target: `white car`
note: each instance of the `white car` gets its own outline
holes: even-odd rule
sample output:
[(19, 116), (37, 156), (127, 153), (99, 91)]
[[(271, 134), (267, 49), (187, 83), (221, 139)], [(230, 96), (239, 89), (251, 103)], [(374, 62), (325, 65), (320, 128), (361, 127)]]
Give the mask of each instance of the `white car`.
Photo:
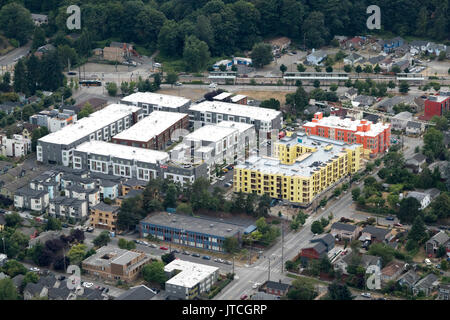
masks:
[(252, 287), (253, 289), (257, 289), (261, 284), (257, 282), (255, 282)]
[(361, 293), (361, 297), (362, 296), (366, 298), (371, 298), (371, 294), (369, 293), (364, 292), (366, 293)]
[(217, 86), (217, 84), (215, 83), (210, 83), (209, 86), (209, 88), (216, 88)]
[(154, 244), (152, 243), (151, 242), (150, 247), (155, 248), (156, 248), (158, 247)]
[(427, 266), (433, 265), (432, 264), (431, 262), (430, 259), (426, 258), (424, 261)]
[(30, 267), (29, 270), (33, 272), (38, 272), (41, 270), (39, 268), (35, 267)]
[(85, 288), (89, 288), (93, 286), (93, 283), (88, 282), (84, 282), (83, 285)]

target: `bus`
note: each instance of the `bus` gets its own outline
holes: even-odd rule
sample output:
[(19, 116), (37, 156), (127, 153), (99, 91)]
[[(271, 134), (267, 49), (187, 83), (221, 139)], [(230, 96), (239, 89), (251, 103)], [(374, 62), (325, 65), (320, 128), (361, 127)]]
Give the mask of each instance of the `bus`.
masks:
[(100, 86), (102, 85), (101, 81), (95, 80), (80, 80), (79, 83), (81, 86)]

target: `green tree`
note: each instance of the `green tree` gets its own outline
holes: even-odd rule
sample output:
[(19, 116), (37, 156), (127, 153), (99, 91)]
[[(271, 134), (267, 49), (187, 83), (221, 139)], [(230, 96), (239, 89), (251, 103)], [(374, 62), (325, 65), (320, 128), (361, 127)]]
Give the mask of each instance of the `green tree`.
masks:
[(91, 104), (87, 102), (86, 103), (80, 111), (77, 116), (78, 121), (79, 120), (90, 115), (90, 114), (94, 112), (94, 110)]
[(297, 68), (298, 72), (305, 72), (306, 68), (303, 64), (302, 65), (301, 63), (297, 65)]
[(20, 46), (21, 45), (25, 44), (28, 39), (33, 31), (34, 24), (31, 17), (31, 13), (20, 4), (13, 2), (3, 5), (0, 10), (0, 29), (6, 37), (10, 38), (15, 39), (20, 42)]
[(334, 282), (328, 286), (328, 298), (331, 300), (353, 300), (352, 294), (346, 285), (340, 284), (336, 281)]
[(350, 65), (344, 65), (344, 70), (346, 73), (350, 73), (352, 70), (352, 66)]
[(14, 213), (7, 215), (4, 216), (6, 224), (6, 226), (14, 228), (19, 225), (22, 221), (22, 219), (20, 215), (18, 213), (14, 212)]
[(299, 86), (296, 91), (295, 93), (291, 93), (286, 95), (286, 105), (290, 106), (293, 110), (294, 110), (295, 114), (301, 114), (307, 106), (309, 101), (309, 96), (302, 86)]
[(16, 277), (15, 276), (20, 274), (25, 275), (27, 272), (27, 268), (22, 265), (24, 264), (22, 264), (16, 260), (12, 259), (9, 259), (3, 266), (3, 271), (12, 278)]
[(173, 72), (169, 72), (166, 77), (166, 81), (167, 83), (172, 85), (172, 87), (174, 83), (175, 84), (178, 80), (178, 74), (177, 74)]
[(14, 86), (14, 91), (19, 93), (23, 93), (27, 94), (28, 92), (27, 80), (26, 76), (26, 70), (25, 66), (24, 59), (20, 59), (15, 66), (14, 71), (14, 83), (13, 88)]
[(363, 70), (361, 66), (359, 64), (355, 69), (355, 70), (358, 74), (362, 72)]
[(39, 281), (39, 277), (37, 273), (33, 272), (27, 272), (23, 280), (22, 286), (24, 287), (29, 283), (37, 283)]
[(210, 54), (208, 46), (206, 42), (199, 40), (196, 36), (192, 35), (185, 39), (185, 46), (183, 52), (183, 58), (187, 67), (188, 71), (198, 72), (206, 68), (206, 66), (210, 57)]
[(144, 280), (150, 283), (159, 283), (160, 285), (164, 284), (167, 279), (167, 277), (164, 270), (164, 263), (160, 261), (155, 261), (151, 263), (146, 265), (142, 268), (142, 273)]
[(34, 31), (33, 36), (32, 49), (34, 49), (34, 50), (46, 44), (46, 40), (45, 33), (44, 29), (40, 27), (36, 27)]
[(424, 136), (423, 141), (424, 139), (424, 144), (423, 151), (427, 158), (431, 158), (431, 160), (433, 160), (437, 158), (444, 152), (445, 148), (443, 141), (443, 133), (432, 127), (430, 128), (429, 128)]
[(376, 73), (377, 74), (381, 72), (381, 67), (377, 64), (376, 64), (373, 70), (375, 74)]
[(287, 70), (287, 68), (283, 63), (280, 67), (280, 70), (282, 73), (283, 76), (284, 74)]
[(86, 254), (87, 248), (87, 246), (83, 244), (76, 244), (78, 245), (73, 245), (70, 249), (68, 253), (68, 255), (71, 264), (78, 265), (84, 260)]
[(224, 250), (229, 253), (236, 253), (239, 248), (239, 243), (237, 238), (233, 237), (226, 237), (224, 243)]
[(426, 227), (421, 217), (417, 216), (414, 220), (411, 229), (408, 234), (408, 239), (410, 239), (414, 241), (419, 244), (423, 243), (423, 241), (427, 239)]
[(291, 288), (288, 293), (287, 297), (291, 300), (313, 300), (317, 295), (317, 293), (312, 283), (302, 278), (298, 278), (300, 279), (295, 279), (292, 283)]
[(271, 98), (270, 99), (262, 101), (259, 107), (266, 108), (268, 108), (276, 110), (280, 110), (280, 101), (276, 100), (278, 99)]
[(270, 44), (264, 43), (258, 43), (253, 46), (251, 54), (252, 62), (254, 66), (258, 68), (262, 68), (265, 65), (269, 64), (272, 60), (273, 55), (272, 54), (272, 49)]
[(62, 230), (61, 221), (57, 219), (52, 217), (48, 217), (47, 222), (45, 226), (45, 230)]
[(168, 188), (166, 192), (164, 200), (163, 205), (165, 208), (175, 208), (176, 206), (177, 193), (177, 189), (175, 185), (172, 183), (171, 183)]
[(319, 234), (323, 233), (324, 230), (322, 225), (320, 221), (314, 221), (311, 226), (311, 231), (315, 234)]
[(188, 203), (180, 203), (176, 208), (176, 212), (178, 213), (182, 213), (192, 215), (193, 213), (192, 206)]
[(97, 247), (106, 246), (110, 241), (110, 235), (108, 231), (103, 231), (93, 240), (93, 244)]
[(16, 300), (18, 299), (18, 295), (17, 290), (13, 282), (10, 278), (6, 278), (1, 280), (0, 281), (0, 300)]
[(304, 21), (302, 28), (304, 31), (304, 38), (306, 38), (306, 43), (309, 48), (319, 48), (325, 45), (325, 44), (329, 39), (329, 32), (325, 25), (325, 18), (323, 13), (318, 11), (312, 11), (307, 17)]
[(409, 90), (409, 84), (405, 81), (400, 81), (399, 88), (399, 92), (403, 93), (407, 93)]
[(106, 87), (107, 91), (110, 96), (116, 96), (118, 89), (117, 84), (113, 82), (108, 82), (110, 83), (107, 83)]

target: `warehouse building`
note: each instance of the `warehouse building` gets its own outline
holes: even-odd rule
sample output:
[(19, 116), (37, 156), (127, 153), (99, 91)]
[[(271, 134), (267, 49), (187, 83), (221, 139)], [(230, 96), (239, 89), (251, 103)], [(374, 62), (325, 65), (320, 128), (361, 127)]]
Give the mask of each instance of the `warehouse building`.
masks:
[(82, 143), (95, 140), (110, 141), (111, 137), (121, 132), (136, 123), (143, 118), (142, 110), (138, 107), (116, 104), (112, 104), (72, 124), (65, 127), (58, 131), (45, 136), (39, 139), (37, 145), (37, 161), (47, 164), (57, 164), (67, 166), (71, 166), (73, 162), (73, 150)]
[(176, 130), (187, 129), (189, 126), (189, 115), (184, 113), (178, 113), (162, 111), (155, 111), (130, 128), (116, 135), (112, 139), (113, 143), (156, 150), (161, 150), (165, 148), (168, 142), (172, 139), (172, 135)]
[(187, 113), (189, 107), (191, 103), (190, 100), (185, 98), (176, 96), (161, 94), (149, 92), (137, 92), (123, 98), (121, 101), (122, 104), (133, 105), (142, 108), (145, 115), (148, 115), (154, 111), (162, 111), (182, 113)]
[(343, 142), (319, 137), (308, 136), (304, 133), (295, 133), (288, 137), (283, 138), (275, 144), (275, 158), (253, 156), (243, 163), (236, 166), (234, 174), (233, 185), (235, 192), (255, 193), (259, 195), (268, 194), (273, 198), (280, 199), (305, 207), (309, 206), (316, 197), (343, 178), (360, 170), (363, 150), (360, 144), (349, 145)]
[(215, 251), (223, 252), (225, 239), (231, 237), (235, 237), (240, 240), (245, 228), (244, 226), (204, 218), (200, 218), (178, 214), (169, 214), (165, 212), (160, 212), (148, 216), (140, 222), (140, 233), (142, 238), (152, 235), (160, 240), (193, 247)]
[(264, 108), (249, 106), (242, 107), (242, 105), (217, 101), (205, 101), (189, 107), (190, 119), (194, 123), (194, 127), (199, 127), (208, 124), (214, 124), (223, 121), (230, 121), (251, 124), (255, 125), (256, 130), (269, 131), (273, 129), (281, 129), (282, 127), (283, 120), (281, 111)]
[(164, 267), (164, 270), (170, 279), (166, 281), (165, 286), (166, 291), (170, 297), (186, 300), (191, 300), (200, 295), (201, 293), (209, 291), (218, 279), (219, 275), (219, 268), (207, 265), (195, 263), (178, 259), (171, 262)]
[(379, 122), (375, 124), (367, 120), (353, 120), (350, 118), (343, 119), (336, 116), (323, 117), (323, 112), (316, 112), (311, 122), (304, 123), (303, 127), (308, 135), (318, 136), (328, 138), (333, 140), (342, 141), (351, 144), (355, 143), (363, 145), (365, 156), (375, 156), (379, 154), (382, 154), (388, 150), (390, 143), (391, 125), (387, 123), (383, 123)]

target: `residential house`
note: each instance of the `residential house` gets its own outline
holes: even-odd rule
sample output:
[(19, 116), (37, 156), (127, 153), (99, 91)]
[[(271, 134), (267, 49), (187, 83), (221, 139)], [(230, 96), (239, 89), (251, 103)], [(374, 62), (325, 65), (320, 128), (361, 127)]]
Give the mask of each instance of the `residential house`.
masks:
[(433, 54), (437, 56), (439, 56), (440, 52), (446, 52), (447, 46), (442, 44), (438, 44), (431, 42), (430, 42), (427, 47), (427, 49), (426, 49), (429, 54)]
[(438, 276), (432, 273), (431, 273), (426, 276), (415, 283), (412, 289), (414, 295), (416, 295), (420, 293), (421, 292), (425, 294), (425, 296), (429, 296), (432, 292), (438, 288), (439, 283)]
[(344, 93), (345, 97), (351, 100), (353, 100), (357, 97), (358, 93), (358, 90), (354, 88), (351, 88)]
[(401, 275), (404, 270), (405, 266), (405, 262), (396, 261), (392, 261), (386, 265), (381, 271), (381, 280), (384, 284), (390, 281), (394, 281)]
[(420, 122), (412, 121), (408, 121), (405, 130), (406, 134), (411, 135), (418, 135), (422, 134), (425, 130), (425, 124)]
[(145, 181), (134, 179), (127, 179), (126, 181), (122, 183), (121, 194), (121, 195), (125, 196), (126, 195), (132, 190), (144, 190), (147, 184), (147, 182)]
[(233, 65), (233, 61), (228, 59), (224, 59), (226, 60), (220, 60), (213, 64), (213, 69), (216, 71), (220, 70), (220, 67), (221, 65), (225, 66), (225, 70), (230, 71)]
[(26, 155), (31, 152), (31, 140), (29, 139), (24, 138), (22, 135), (14, 134), (11, 139), (10, 139), (5, 136), (2, 137), (2, 146), (5, 146), (5, 152), (6, 152), (5, 156), (12, 157), (21, 157)]
[(0, 103), (0, 111), (2, 111), (8, 115), (12, 114), (17, 107), (20, 107), (21, 104), (18, 102), (4, 101), (6, 102)]
[(265, 293), (274, 295), (279, 296), (285, 296), (288, 292), (290, 285), (285, 283), (282, 283), (280, 279), (278, 282), (274, 281), (267, 281), (267, 282), (263, 284), (262, 288), (265, 292)]
[(426, 208), (431, 202), (431, 198), (429, 194), (423, 192), (411, 191), (407, 194), (406, 198), (415, 198), (419, 202), (421, 207), (420, 208), (419, 210), (422, 210)]
[(32, 13), (31, 16), (31, 17), (33, 21), (36, 26), (41, 26), (43, 24), (48, 24), (48, 16), (43, 14), (36, 14)]
[(407, 272), (399, 277), (397, 281), (401, 286), (405, 286), (410, 289), (412, 289), (414, 285), (420, 278), (418, 274), (413, 270), (412, 269)]
[(361, 241), (370, 241), (371, 243), (388, 242), (392, 238), (392, 234), (390, 229), (385, 229), (379, 228), (369, 225), (368, 225), (361, 231), (361, 235), (359, 239)]
[(157, 292), (156, 292), (144, 285), (140, 285), (131, 288), (126, 291), (116, 298), (115, 300), (152, 300), (153, 297), (157, 295)]
[(399, 67), (402, 72), (403, 72), (408, 68), (410, 64), (408, 60), (400, 60), (392, 64), (391, 69), (395, 67)]
[(23, 274), (19, 274), (12, 278), (12, 281), (17, 290), (18, 290), (22, 287), (23, 281), (25, 276)]
[(380, 121), (381, 117), (377, 115), (370, 113), (366, 113), (364, 112), (361, 118), (371, 122), (374, 124), (376, 124)]
[(413, 116), (410, 112), (406, 111), (405, 111), (398, 113), (398, 114), (391, 118), (392, 129), (402, 131), (406, 129), (406, 126), (409, 121), (413, 120)]
[(379, 65), (381, 69), (385, 71), (389, 71), (391, 69), (393, 62), (393, 61), (392, 57), (388, 57), (390, 56), (386, 57), (385, 58), (385, 59), (381, 61), (380, 61)]
[(112, 200), (116, 199), (119, 195), (119, 190), (120, 182), (117, 181), (104, 179), (100, 179), (99, 183), (98, 184), (99, 186), (100, 198), (102, 201), (107, 198)]
[(48, 206), (49, 202), (49, 193), (43, 190), (33, 190), (28, 185), (17, 190), (14, 195), (14, 206), (19, 209), (28, 209), (33, 211), (44, 212)]
[(431, 164), (428, 165), (429, 170), (432, 172), (436, 169), (434, 168), (438, 168), (439, 171), (441, 176), (442, 180), (445, 181), (450, 178), (450, 177), (447, 172), (446, 168), (450, 165), (449, 161), (436, 161)]
[(62, 234), (61, 231), (46, 231), (41, 233), (36, 237), (32, 238), (29, 242), (29, 246), (27, 247), (31, 248), (38, 244), (38, 243), (45, 244), (47, 241), (56, 239), (60, 238), (61, 234)]
[(115, 199), (115, 203), (117, 206), (121, 206), (121, 205), (124, 200), (140, 196), (142, 195), (143, 191), (142, 189), (132, 189), (123, 196), (120, 196)]
[(352, 101), (352, 105), (359, 107), (367, 108), (373, 105), (376, 100), (376, 98), (372, 96), (360, 95), (353, 100)]
[(329, 251), (334, 248), (334, 244), (335, 238), (330, 234), (321, 235), (315, 236), (310, 240), (310, 245), (306, 247), (301, 249), (301, 251), (299, 255), (301, 259), (304, 263), (311, 259), (320, 259), (325, 256), (326, 256)]
[(409, 44), (410, 48), (410, 52), (412, 55), (416, 55), (426, 51), (429, 43), (428, 41), (418, 40), (414, 40)]
[(438, 300), (450, 300), (450, 284), (446, 283), (448, 284), (441, 284), (439, 285), (439, 289)]
[(381, 40), (380, 43), (382, 47), (382, 50), (387, 53), (393, 52), (395, 48), (401, 47), (406, 42), (400, 37), (395, 37), (395, 38), (387, 40)]
[(430, 239), (426, 242), (425, 247), (426, 253), (430, 255), (435, 255), (440, 246), (447, 246), (449, 243), (449, 239), (450, 239), (446, 232), (441, 230)]
[(46, 288), (43, 284), (30, 282), (25, 287), (23, 292), (24, 300), (33, 300), (33, 299), (46, 297), (48, 294), (48, 288)]
[(424, 192), (430, 196), (431, 201), (432, 201), (440, 195), (441, 191), (439, 189), (435, 188), (431, 188), (424, 191)]
[(88, 214), (88, 204), (86, 200), (81, 200), (74, 198), (70, 198), (59, 196), (49, 201), (49, 208), (48, 212), (51, 216), (59, 218), (62, 217), (75, 219), (77, 221), (81, 221), (85, 220)]
[(417, 153), (418, 154), (414, 154), (411, 158), (407, 159), (405, 163), (407, 168), (410, 169), (411, 169), (411, 171), (415, 173), (419, 173), (422, 172), (422, 168), (423, 166), (426, 162), (426, 158), (423, 154)]
[(321, 50), (317, 50), (313, 49), (312, 53), (307, 56), (306, 61), (305, 63), (311, 65), (317, 66), (320, 65), (323, 60), (326, 59), (327, 55), (327, 54), (325, 51)]
[(330, 234), (337, 239), (351, 241), (357, 238), (359, 231), (359, 227), (345, 223), (338, 222), (334, 222), (331, 228)]
[(351, 252), (346, 255), (340, 258), (334, 262), (334, 268), (336, 271), (339, 270), (344, 274), (348, 274), (347, 267), (353, 265), (357, 265), (362, 267), (365, 269), (372, 265), (377, 266), (381, 269), (381, 258), (379, 257), (366, 254), (362, 254)]
[(56, 48), (51, 44), (46, 44), (46, 45), (39, 47), (34, 53), (35, 56), (39, 58), (40, 58), (44, 55), (52, 51), (56, 50)]
[(382, 61), (387, 57), (383, 55), (379, 55), (377, 56), (371, 57), (365, 61), (365, 63), (370, 65), (374, 68), (377, 64), (379, 65), (381, 61)]
[(352, 53), (346, 57), (345, 57), (343, 61), (345, 65), (352, 65), (352, 67), (355, 63), (360, 62), (364, 59), (364, 57), (358, 54), (353, 52), (354, 53)]
[(314, 236), (310, 241), (312, 243), (322, 243), (326, 248), (327, 252), (334, 248), (335, 240), (335, 239), (331, 234), (327, 233), (326, 234)]

